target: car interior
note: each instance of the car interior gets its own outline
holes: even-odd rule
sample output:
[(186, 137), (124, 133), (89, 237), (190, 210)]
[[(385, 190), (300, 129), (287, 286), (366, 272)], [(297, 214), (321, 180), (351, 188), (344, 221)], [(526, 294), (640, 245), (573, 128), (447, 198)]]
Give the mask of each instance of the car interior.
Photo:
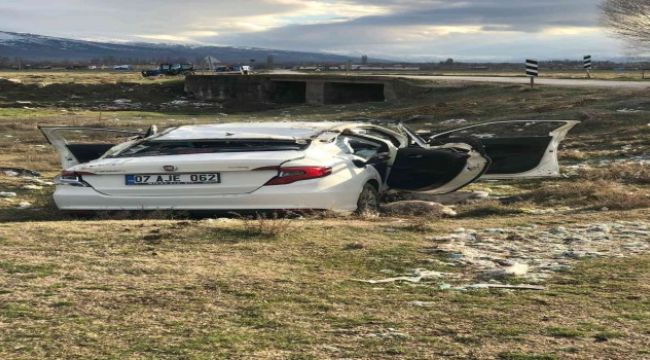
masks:
[(384, 157), (379, 155), (388, 153), (389, 149), (387, 145), (381, 141), (373, 140), (369, 138), (347, 134), (337, 136), (336, 144), (344, 153), (352, 155), (362, 160), (361, 164), (364, 166), (371, 165), (376, 168), (383, 179), (386, 178), (388, 167), (388, 157)]

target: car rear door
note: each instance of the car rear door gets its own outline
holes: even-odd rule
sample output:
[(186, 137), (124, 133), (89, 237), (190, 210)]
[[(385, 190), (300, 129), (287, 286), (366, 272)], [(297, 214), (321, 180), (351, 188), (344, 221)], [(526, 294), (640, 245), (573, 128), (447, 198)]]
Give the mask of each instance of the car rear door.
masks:
[(491, 164), (482, 177), (488, 179), (501, 179), (547, 177), (560, 176), (560, 169), (558, 159), (558, 149), (561, 142), (566, 136), (569, 131), (577, 125), (580, 121), (564, 120), (511, 120), (483, 123), (438, 133), (430, 137), (429, 144), (443, 144), (459, 142), (480, 142), (486, 155), (490, 158)]
[(62, 168), (66, 169), (79, 164), (86, 163), (99, 158), (112, 148), (119, 144), (127, 142), (135, 138), (145, 136), (145, 132), (133, 130), (102, 128), (65, 126), (39, 126), (40, 131), (42, 132), (48, 141), (56, 150), (59, 156)]

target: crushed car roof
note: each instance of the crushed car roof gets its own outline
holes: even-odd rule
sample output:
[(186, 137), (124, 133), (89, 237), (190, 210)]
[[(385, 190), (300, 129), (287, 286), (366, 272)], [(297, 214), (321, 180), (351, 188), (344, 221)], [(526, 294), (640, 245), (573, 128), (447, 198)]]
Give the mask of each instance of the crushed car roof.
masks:
[(180, 140), (229, 139), (306, 139), (315, 137), (324, 132), (331, 131), (339, 131), (352, 126), (361, 125), (360, 123), (344, 122), (254, 122), (249, 123), (231, 123), (181, 126), (167, 130), (156, 136), (155, 140), (159, 141)]

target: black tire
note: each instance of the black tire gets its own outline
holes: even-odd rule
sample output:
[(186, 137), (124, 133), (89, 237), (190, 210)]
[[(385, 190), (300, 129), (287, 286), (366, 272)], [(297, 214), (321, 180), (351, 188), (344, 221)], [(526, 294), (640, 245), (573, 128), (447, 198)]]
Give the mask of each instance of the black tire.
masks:
[(367, 215), (376, 216), (379, 212), (379, 199), (380, 199), (378, 190), (372, 183), (368, 182), (364, 186), (359, 196), (357, 203), (357, 209), (355, 213), (358, 215), (369, 216)]

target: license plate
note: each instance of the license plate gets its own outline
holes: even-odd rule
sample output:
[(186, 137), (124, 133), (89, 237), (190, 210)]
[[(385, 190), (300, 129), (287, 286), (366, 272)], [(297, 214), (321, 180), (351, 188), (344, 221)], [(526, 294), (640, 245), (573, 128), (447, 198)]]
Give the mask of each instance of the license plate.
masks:
[(221, 183), (220, 173), (192, 173), (190, 174), (157, 174), (135, 175), (125, 175), (125, 181), (126, 185), (182, 185), (205, 184), (217, 184)]

